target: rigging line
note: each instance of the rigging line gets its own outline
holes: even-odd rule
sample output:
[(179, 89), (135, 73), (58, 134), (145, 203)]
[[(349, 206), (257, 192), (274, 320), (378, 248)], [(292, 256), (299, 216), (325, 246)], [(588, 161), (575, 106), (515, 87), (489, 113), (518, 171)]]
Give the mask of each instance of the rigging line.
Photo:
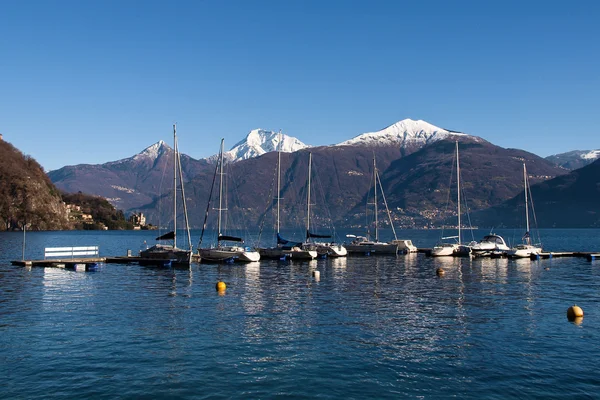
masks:
[(470, 217), (469, 208), (467, 202), (467, 198), (466, 198), (464, 189), (462, 187), (460, 188), (461, 192), (461, 197), (463, 201), (465, 208), (465, 213), (466, 213), (472, 238), (472, 241), (475, 241), (472, 225)]
[[(243, 238), (251, 238), (244, 209), (241, 201), (242, 197), (239, 190), (240, 185), (236, 182), (236, 176), (233, 172), (233, 164), (229, 164), (228, 170), (228, 174), (231, 178), (227, 180), (227, 187), (233, 186), (232, 191), (233, 192), (231, 200), (232, 202), (232, 210), (238, 210), (235, 216), (239, 216), (238, 221), (241, 221), (236, 224), (232, 221), (229, 222), (233, 225), (233, 229), (239, 229), (239, 231), (243, 233)], [(254, 237), (251, 241), (255, 242)], [(228, 182), (231, 180), (233, 182)]]
[(203, 240), (203, 236), (206, 228), (210, 207), (211, 201), (213, 194), (214, 189), (217, 175), (219, 168), (220, 161), (219, 160), (216, 164), (215, 171), (212, 182), (206, 209), (201, 234), (199, 241), (198, 248), (200, 248)]
[(179, 175), (179, 179), (181, 187), (182, 203), (184, 211), (184, 219), (188, 241), (189, 250), (192, 250), (192, 246), (188, 215), (186, 199), (184, 189), (183, 178), (180, 154), (178, 148), (178, 142), (176, 141), (177, 152), (175, 152)]
[(454, 169), (456, 161), (456, 154), (454, 151), (453, 154), (451, 164), (451, 175), (450, 173), (448, 188), (446, 206), (443, 215), (442, 221), (443, 221), (441, 233), (441, 237), (444, 237), (444, 233), (445, 225), (447, 219), (446, 215), (450, 206), (451, 198), (451, 194), (452, 180), (454, 173)]
[(539, 234), (539, 228), (538, 228), (536, 215), (533, 202), (532, 194), (528, 176), (526, 176), (526, 186), (527, 190), (529, 193), (529, 200), (531, 204), (531, 206), (533, 217), (535, 227), (538, 238), (538, 243), (542, 244), (541, 243), (541, 238)]
[(262, 215), (260, 227), (257, 241), (260, 245), (262, 233), (268, 212), (269, 210), (273, 211), (273, 199), (272, 197), (274, 190), (275, 183), (277, 175), (277, 166), (274, 171), (272, 180), (269, 194), (267, 198), (267, 203), (264, 211)]
[[(329, 231), (334, 239), (340, 239), (337, 236), (334, 222), (332, 221), (334, 220), (325, 195), (324, 185), (320, 177), (320, 173), (315, 172), (316, 187), (315, 194), (322, 200), (317, 204), (322, 204), (321, 208), (325, 210), (326, 214), (326, 218), (328, 222), (328, 227)], [(313, 160), (313, 170), (317, 171), (317, 165)]]
[(383, 188), (379, 174), (376, 171), (376, 178), (379, 184), (380, 189), (382, 196), (383, 201), (385, 206), (389, 221), (394, 235), (394, 239), (397, 240), (397, 237), (395, 228), (392, 219), (390, 210), (389, 210), (385, 195), (383, 189)]
[(159, 193), (161, 193), (157, 200), (158, 206), (158, 230), (159, 236), (162, 236), (162, 230), (161, 221), (162, 217), (161, 210), (162, 201), (165, 196), (162, 195), (162, 189), (167, 167), (169, 163), (169, 155), (165, 156), (167, 157), (166, 162), (164, 163), (161, 177), (159, 185)]
[[(374, 172), (369, 174), (370, 176), (370, 180), (369, 189), (367, 193), (367, 197), (365, 205), (365, 225), (367, 229), (367, 237), (370, 241), (370, 228), (371, 224), (369, 218), (369, 205), (374, 203), (369, 203), (371, 192), (371, 188), (374, 188), (374, 199), (375, 197), (376, 183), (374, 180), (375, 170), (375, 166), (373, 166)], [(374, 217), (373, 220), (375, 220), (375, 210), (373, 213)], [(373, 159), (375, 159), (375, 154), (373, 151)], [(374, 228), (377, 229), (377, 227)]]

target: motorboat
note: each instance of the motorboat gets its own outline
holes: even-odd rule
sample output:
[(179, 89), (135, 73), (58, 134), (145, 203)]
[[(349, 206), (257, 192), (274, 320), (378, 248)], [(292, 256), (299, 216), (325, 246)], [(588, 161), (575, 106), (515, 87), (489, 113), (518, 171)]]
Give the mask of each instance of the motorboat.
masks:
[(510, 248), (506, 243), (502, 236), (495, 234), (491, 233), (484, 236), (483, 239), (478, 242), (474, 243), (470, 246), (472, 251), (473, 255), (478, 257), (493, 256), (498, 256), (505, 255)]

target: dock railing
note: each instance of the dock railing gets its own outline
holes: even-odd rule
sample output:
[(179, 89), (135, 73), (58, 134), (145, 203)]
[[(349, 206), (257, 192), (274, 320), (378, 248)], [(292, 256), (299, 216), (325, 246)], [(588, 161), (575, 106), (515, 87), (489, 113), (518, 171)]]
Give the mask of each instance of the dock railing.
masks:
[(79, 247), (52, 247), (44, 249), (44, 259), (51, 257), (70, 257), (71, 259), (82, 256), (97, 257), (99, 256), (99, 246), (81, 246)]

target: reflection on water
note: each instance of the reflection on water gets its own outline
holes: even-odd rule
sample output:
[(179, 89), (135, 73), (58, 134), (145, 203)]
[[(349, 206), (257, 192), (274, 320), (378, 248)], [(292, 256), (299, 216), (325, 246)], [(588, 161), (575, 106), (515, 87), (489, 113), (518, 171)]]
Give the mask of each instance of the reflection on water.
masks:
[[(60, 392), (64, 397), (142, 397), (152, 392), (153, 397), (197, 398), (201, 396), (267, 398), (275, 394), (288, 397), (311, 397), (392, 398), (415, 397), (436, 398), (571, 397), (594, 398), (600, 385), (596, 369), (600, 349), (592, 344), (600, 341), (600, 317), (595, 307), (600, 286), (598, 265), (579, 259), (530, 260), (439, 258), (411, 254), (380, 257), (354, 257), (298, 262), (263, 261), (244, 265), (195, 264), (187, 269), (146, 268), (135, 265), (106, 265), (94, 274), (47, 268), (23, 269), (0, 264), (0, 383), (4, 397), (41, 397)], [(568, 306), (578, 303), (587, 313), (580, 325), (569, 323), (564, 315)], [(216, 282), (221, 280), (228, 284), (223, 296), (214, 291)], [(442, 278), (435, 274), (437, 267), (447, 270)], [(319, 270), (321, 278), (317, 283), (311, 273)]]

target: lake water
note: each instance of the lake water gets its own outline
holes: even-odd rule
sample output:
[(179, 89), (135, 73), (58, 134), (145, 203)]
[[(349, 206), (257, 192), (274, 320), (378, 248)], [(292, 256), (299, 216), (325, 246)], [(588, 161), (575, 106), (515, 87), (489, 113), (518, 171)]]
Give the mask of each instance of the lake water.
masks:
[[(96, 272), (81, 272), (52, 268), (11, 267), (11, 259), (21, 259), (23, 233), (0, 233), (0, 398), (321, 398), (328, 399), (401, 398), (599, 398), (600, 378), (596, 368), (600, 359), (600, 262), (576, 258), (557, 258), (540, 261), (495, 259), (432, 259), (421, 254), (393, 257), (353, 257), (298, 263), (269, 261), (244, 265), (193, 264), (190, 269), (162, 269), (132, 265), (102, 265)], [(43, 258), (44, 246), (100, 245), (100, 255), (125, 255), (128, 248), (137, 253), (144, 240), (151, 242), (157, 232), (27, 232), (26, 258)], [(547, 250), (571, 250), (600, 251), (600, 230), (548, 230), (540, 232)], [(399, 236), (412, 239), (418, 247), (431, 247), (439, 237), (439, 231), (402, 231)], [(586, 315), (580, 325), (566, 321), (566, 309), (575, 303), (582, 307)], [(220, 279), (228, 285), (225, 295), (219, 295), (214, 287)], [(512, 231), (498, 231), (508, 239), (519, 235)], [(434, 272), (441, 266), (448, 272), (441, 278)], [(319, 282), (312, 277), (313, 270), (321, 272)], [(477, 240), (487, 232), (476, 232)]]

